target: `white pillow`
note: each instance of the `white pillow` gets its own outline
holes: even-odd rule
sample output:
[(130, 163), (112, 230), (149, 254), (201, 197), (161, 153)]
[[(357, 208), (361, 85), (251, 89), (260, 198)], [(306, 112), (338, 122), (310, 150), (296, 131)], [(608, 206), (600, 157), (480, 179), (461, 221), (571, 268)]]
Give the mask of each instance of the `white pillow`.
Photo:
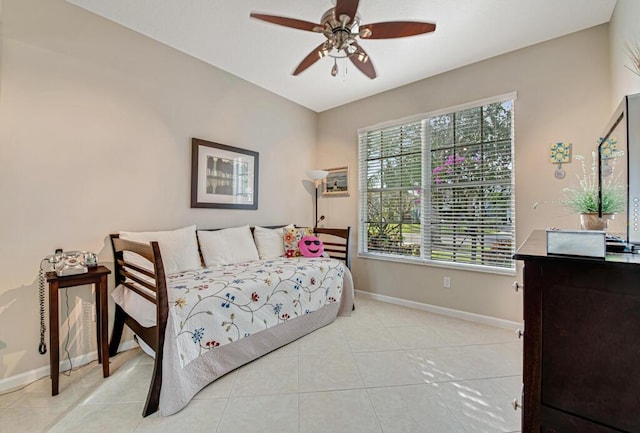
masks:
[(245, 262), (259, 259), (259, 255), (248, 225), (246, 226), (225, 229), (214, 231), (198, 231), (197, 234), (205, 264), (208, 267), (220, 265), (233, 264)]
[[(167, 274), (171, 274), (201, 268), (201, 264), (196, 236), (196, 225), (191, 226), (171, 231), (143, 232), (132, 232), (120, 231), (120, 238), (127, 240), (149, 244), (152, 241), (157, 241), (160, 249), (165, 272)], [(129, 253), (125, 252), (125, 260), (142, 264), (141, 261), (146, 262), (146, 268), (152, 269), (152, 264), (137, 254)], [(131, 256), (137, 256), (135, 259)]]
[(260, 258), (261, 259), (268, 259), (283, 256), (285, 252), (283, 242), (283, 228), (272, 229), (255, 226), (253, 234), (254, 238)]

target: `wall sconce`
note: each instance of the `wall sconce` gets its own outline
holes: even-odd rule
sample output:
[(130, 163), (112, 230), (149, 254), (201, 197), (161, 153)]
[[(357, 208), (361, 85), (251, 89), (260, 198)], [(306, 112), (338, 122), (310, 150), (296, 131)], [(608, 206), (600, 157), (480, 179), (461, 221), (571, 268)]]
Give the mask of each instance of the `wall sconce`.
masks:
[(324, 215), (318, 219), (318, 190), (320, 185), (326, 178), (329, 172), (325, 170), (307, 170), (306, 173), (309, 178), (314, 181), (315, 191), (314, 216), (314, 231), (317, 227), (318, 222), (324, 220)]
[(572, 143), (558, 142), (551, 145), (550, 154), (550, 162), (553, 164), (557, 164), (559, 167), (555, 170), (554, 175), (557, 179), (563, 179), (566, 174), (562, 168), (562, 164), (571, 163), (571, 155)]

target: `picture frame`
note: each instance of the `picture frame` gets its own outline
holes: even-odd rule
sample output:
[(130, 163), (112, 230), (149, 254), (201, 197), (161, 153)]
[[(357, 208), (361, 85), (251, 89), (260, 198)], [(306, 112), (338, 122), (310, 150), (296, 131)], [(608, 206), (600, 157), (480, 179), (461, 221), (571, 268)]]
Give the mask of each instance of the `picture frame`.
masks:
[(341, 167), (326, 169), (329, 173), (323, 183), (323, 196), (349, 196), (349, 177), (348, 168), (346, 165), (345, 167)]
[(258, 205), (259, 153), (254, 151), (239, 148), (192, 137), (191, 197), (191, 208), (212, 208), (257, 210)]

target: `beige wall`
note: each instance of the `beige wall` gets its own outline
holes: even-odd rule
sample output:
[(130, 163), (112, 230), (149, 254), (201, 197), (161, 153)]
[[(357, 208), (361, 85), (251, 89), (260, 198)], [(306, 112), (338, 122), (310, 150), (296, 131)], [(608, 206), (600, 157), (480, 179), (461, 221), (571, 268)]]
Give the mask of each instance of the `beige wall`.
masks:
[[(119, 230), (169, 229), (191, 224), (206, 228), (245, 224), (312, 223), (312, 197), (301, 182), (315, 160), (316, 114), (240, 79), (60, 0), (4, 0), (2, 7), (2, 47), (0, 84), (0, 380), (48, 365), (48, 356), (37, 355), (39, 333), (38, 318), (37, 276), (40, 259), (57, 248), (98, 251), (100, 262), (111, 266), (112, 258), (106, 235)], [(190, 137), (198, 137), (260, 152), (259, 210), (255, 211), (190, 209)], [(64, 339), (70, 325), (70, 354), (75, 357), (95, 350), (94, 325), (91, 319), (91, 291), (86, 287), (68, 289), (71, 320), (63, 309), (61, 334)]]
[[(603, 25), (497, 57), (321, 113), (318, 124), (318, 167), (349, 165), (352, 195), (342, 198), (322, 198), (319, 211), (327, 216), (327, 225), (358, 225), (358, 183), (357, 129), (382, 122), (457, 105), (517, 90), (518, 97), (515, 106), (515, 149), (517, 245), (521, 244), (532, 230), (551, 226), (577, 229), (578, 217), (553, 204), (542, 205), (535, 211), (531, 208), (535, 202), (558, 200), (562, 189), (576, 182), (575, 174), (581, 169), (576, 162), (565, 166), (567, 173), (565, 180), (556, 180), (553, 175), (555, 167), (548, 162), (549, 144), (558, 141), (574, 142), (574, 154), (588, 154), (595, 149), (596, 140), (610, 113), (609, 103), (608, 26)], [(516, 277), (440, 268), (431, 266), (402, 264), (370, 259), (353, 259), (353, 269), (356, 288), (370, 292), (519, 322), (522, 317), (521, 293), (516, 294), (510, 286)], [(451, 289), (442, 288), (443, 276), (451, 276)]]
[(612, 88), (611, 97), (611, 110), (615, 109), (625, 95), (639, 93), (640, 91), (640, 77), (632, 72), (626, 67), (631, 67), (632, 63), (628, 56), (627, 48), (627, 44), (638, 44), (640, 47), (640, 27), (638, 24), (640, 20), (640, 1), (636, 0), (618, 0), (610, 23), (610, 43), (611, 77)]

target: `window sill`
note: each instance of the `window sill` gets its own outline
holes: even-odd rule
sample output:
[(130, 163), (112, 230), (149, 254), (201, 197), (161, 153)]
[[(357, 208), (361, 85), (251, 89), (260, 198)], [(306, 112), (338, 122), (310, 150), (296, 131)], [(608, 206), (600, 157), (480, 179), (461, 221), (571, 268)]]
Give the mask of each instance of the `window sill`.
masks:
[(461, 270), (500, 275), (515, 276), (516, 272), (515, 268), (511, 269), (478, 265), (459, 263), (448, 263), (419, 258), (413, 258), (389, 255), (366, 253), (359, 252), (357, 256), (358, 258), (378, 260), (408, 264)]

